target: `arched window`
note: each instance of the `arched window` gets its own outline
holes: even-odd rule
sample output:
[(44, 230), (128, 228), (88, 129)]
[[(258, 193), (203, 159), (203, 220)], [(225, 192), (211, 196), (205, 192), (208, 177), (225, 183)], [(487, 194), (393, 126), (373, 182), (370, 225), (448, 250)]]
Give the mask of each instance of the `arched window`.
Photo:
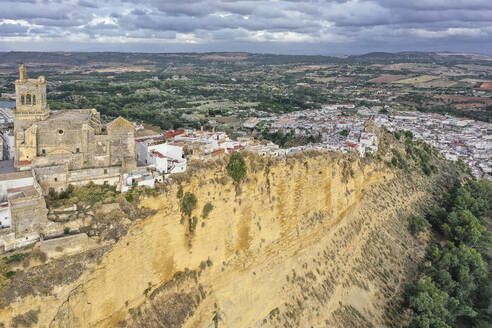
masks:
[(29, 94), (27, 94), (26, 99), (26, 104), (31, 105), (32, 104), (31, 101), (31, 95)]
[(25, 95), (21, 95), (21, 104), (24, 105), (25, 105)]
[(32, 97), (32, 105), (36, 105), (36, 97), (34, 94)]

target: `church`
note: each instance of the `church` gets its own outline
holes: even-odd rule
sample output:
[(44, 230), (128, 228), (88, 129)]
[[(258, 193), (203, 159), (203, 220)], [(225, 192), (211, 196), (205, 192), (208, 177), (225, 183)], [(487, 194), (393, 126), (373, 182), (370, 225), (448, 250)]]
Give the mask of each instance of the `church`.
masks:
[(19, 171), (32, 170), (45, 193), (51, 188), (55, 190), (62, 190), (70, 184), (77, 185), (83, 185), (89, 182), (110, 184), (120, 186), (122, 174), (130, 171), (136, 167), (136, 154), (134, 137), (135, 131), (132, 123), (120, 117), (106, 124), (101, 124), (100, 113), (95, 109), (89, 109), (50, 111), (46, 95), (46, 80), (43, 76), (33, 79), (27, 77), (26, 67), (22, 65), (19, 69), (19, 79), (15, 81), (16, 101), (14, 117), (15, 156), (14, 165)]

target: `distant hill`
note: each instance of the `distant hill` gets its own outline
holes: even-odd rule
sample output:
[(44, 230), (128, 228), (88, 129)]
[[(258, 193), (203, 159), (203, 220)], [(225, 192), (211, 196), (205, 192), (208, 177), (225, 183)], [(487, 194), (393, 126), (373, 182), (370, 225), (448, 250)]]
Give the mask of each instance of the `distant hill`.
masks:
[(327, 56), (277, 55), (271, 54), (233, 53), (226, 52), (210, 53), (131, 53), (109, 52), (0, 52), (0, 70), (9, 70), (23, 63), (29, 65), (30, 69), (38, 70), (58, 68), (72, 68), (84, 66), (104, 67), (110, 65), (152, 65), (163, 66), (177, 64), (219, 65), (252, 64), (307, 64), (350, 63), (358, 62), (367, 63), (378, 63), (382, 64), (407, 62), (424, 63), (447, 63), (451, 64), (470, 63), (488, 64), (492, 63), (492, 57), (483, 55), (462, 53), (410, 52), (412, 51), (398, 53), (373, 52), (362, 55), (342, 57)]
[(407, 51), (405, 52), (392, 53), (382, 52), (373, 52), (357, 56), (349, 56), (346, 60), (354, 62), (379, 63), (399, 63), (403, 62), (424, 63), (447, 63), (454, 64), (475, 62), (480, 61), (478, 62), (492, 63), (492, 56), (463, 53), (448, 53), (426, 52), (419, 52)]

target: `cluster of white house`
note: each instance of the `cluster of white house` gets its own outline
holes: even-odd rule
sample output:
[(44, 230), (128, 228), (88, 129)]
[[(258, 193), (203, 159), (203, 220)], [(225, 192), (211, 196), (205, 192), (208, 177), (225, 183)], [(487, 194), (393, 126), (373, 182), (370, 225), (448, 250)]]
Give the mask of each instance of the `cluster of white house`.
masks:
[(225, 132), (205, 131), (202, 128), (200, 131), (180, 129), (182, 130), (169, 131), (162, 134), (137, 138), (135, 139), (136, 151), (136, 158), (138, 165), (142, 170), (132, 172), (124, 175), (122, 187), (122, 191), (127, 191), (134, 185), (154, 187), (155, 182), (161, 182), (162, 179), (170, 174), (181, 173), (185, 172), (187, 168), (187, 160), (185, 156), (190, 159), (205, 160), (236, 150), (242, 149), (245, 142), (231, 141)]

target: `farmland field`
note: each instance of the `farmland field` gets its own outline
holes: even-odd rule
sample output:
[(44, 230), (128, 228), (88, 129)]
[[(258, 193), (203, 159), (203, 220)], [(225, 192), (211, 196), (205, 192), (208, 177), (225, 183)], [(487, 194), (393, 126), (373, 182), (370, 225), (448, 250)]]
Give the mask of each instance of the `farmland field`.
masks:
[(384, 74), (372, 79), (367, 82), (374, 83), (390, 83), (394, 81), (405, 79), (408, 76), (404, 75), (396, 75), (388, 74)]
[(419, 76), (405, 79), (401, 80), (395, 81), (392, 83), (402, 84), (413, 85), (428, 82), (439, 78), (439, 76), (427, 75), (421, 75), (423, 76)]

